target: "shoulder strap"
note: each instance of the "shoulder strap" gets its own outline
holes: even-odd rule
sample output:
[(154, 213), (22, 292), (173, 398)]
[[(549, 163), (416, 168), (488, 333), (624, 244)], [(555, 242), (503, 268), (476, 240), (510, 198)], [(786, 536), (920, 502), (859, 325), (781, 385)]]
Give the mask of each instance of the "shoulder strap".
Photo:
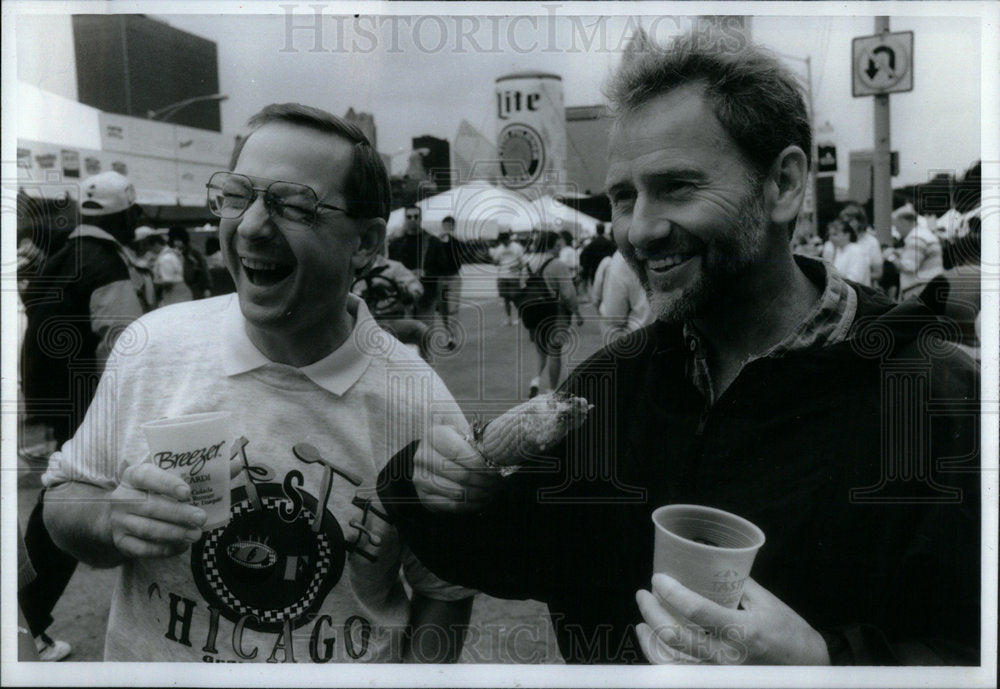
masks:
[(540, 266), (537, 271), (533, 271), (528, 267), (529, 272), (535, 275), (541, 276), (546, 266), (557, 257), (550, 257), (543, 262)]
[(549, 257), (539, 268), (537, 275), (544, 286), (550, 300), (559, 298), (558, 291), (554, 294), (549, 288), (548, 284), (545, 280), (543, 273), (547, 265), (557, 258), (555, 257)]

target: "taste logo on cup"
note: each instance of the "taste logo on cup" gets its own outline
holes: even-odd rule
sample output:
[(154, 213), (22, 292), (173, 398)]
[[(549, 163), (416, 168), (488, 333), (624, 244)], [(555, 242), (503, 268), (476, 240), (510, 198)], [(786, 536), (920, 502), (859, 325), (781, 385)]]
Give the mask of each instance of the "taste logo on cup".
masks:
[(230, 476), (229, 463), (225, 448), (231, 437), (231, 414), (227, 412), (209, 412), (156, 420), (142, 425), (147, 438), (152, 462), (161, 468), (179, 474), (191, 487), (191, 503), (204, 509), (208, 516), (202, 530), (208, 531), (228, 524), (230, 513)]
[(692, 505), (668, 505), (653, 511), (652, 518), (655, 529), (654, 552), (654, 572), (667, 574), (688, 588), (725, 607), (736, 608), (742, 596), (744, 585), (758, 551), (765, 541), (764, 533), (760, 528), (742, 517), (714, 508)]

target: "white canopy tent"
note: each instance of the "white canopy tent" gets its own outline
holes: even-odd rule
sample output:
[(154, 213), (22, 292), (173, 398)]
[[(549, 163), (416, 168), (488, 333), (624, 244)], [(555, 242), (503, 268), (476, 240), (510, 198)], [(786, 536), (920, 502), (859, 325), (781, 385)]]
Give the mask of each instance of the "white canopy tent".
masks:
[[(464, 240), (494, 240), (501, 229), (525, 226), (530, 229), (533, 217), (537, 219), (538, 213), (527, 199), (515, 192), (484, 182), (472, 182), (427, 198), (416, 204), (421, 210), (421, 222), (424, 229), (436, 235), (440, 233), (441, 221), (449, 215), (456, 219), (455, 237)], [(400, 234), (404, 225), (405, 208), (399, 208), (391, 212), (387, 226), (387, 233), (390, 237)]]
[(542, 196), (531, 203), (531, 214), (526, 225), (521, 218), (517, 219), (518, 223), (510, 228), (515, 231), (525, 231), (533, 229), (539, 229), (557, 231), (568, 230), (573, 236), (576, 241), (583, 237), (593, 236), (596, 232), (596, 226), (600, 221), (596, 218), (590, 216), (560, 202), (551, 196)]

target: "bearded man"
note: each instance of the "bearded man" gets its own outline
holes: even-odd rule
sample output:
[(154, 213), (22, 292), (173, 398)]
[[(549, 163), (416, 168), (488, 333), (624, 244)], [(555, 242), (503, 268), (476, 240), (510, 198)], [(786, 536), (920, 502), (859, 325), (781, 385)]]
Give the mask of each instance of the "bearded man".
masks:
[[(789, 242), (808, 184), (811, 127), (797, 81), (777, 59), (754, 46), (721, 47), (696, 36), (679, 37), (669, 49), (650, 49), (626, 59), (610, 89), (615, 118), (607, 181), (616, 244), (646, 290), (656, 322), (607, 346), (575, 369), (562, 389), (594, 405), (583, 426), (505, 478), (458, 432), (443, 425), (398, 455), (382, 474), (380, 497), (415, 554), (439, 577), (501, 597), (546, 601), (563, 657), (573, 663), (683, 662), (769, 664), (978, 664), (979, 655), (979, 503), (978, 372), (970, 359), (940, 338), (941, 324), (919, 300), (896, 306), (872, 290), (848, 283), (818, 260), (792, 255)], [(737, 609), (724, 608), (653, 569), (652, 511), (663, 504), (706, 505), (742, 515), (767, 535)]]

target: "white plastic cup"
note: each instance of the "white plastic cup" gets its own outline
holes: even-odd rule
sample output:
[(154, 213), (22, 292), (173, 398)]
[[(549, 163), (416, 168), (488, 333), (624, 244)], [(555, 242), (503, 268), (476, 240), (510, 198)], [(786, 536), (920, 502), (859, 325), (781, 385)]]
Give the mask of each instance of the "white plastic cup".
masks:
[(230, 472), (227, 446), (231, 439), (231, 414), (227, 412), (208, 412), (161, 419), (146, 423), (141, 426), (146, 435), (152, 463), (161, 468), (179, 474), (191, 488), (191, 503), (206, 511), (207, 518), (202, 530), (207, 531), (227, 524), (230, 517)]
[(652, 519), (655, 529), (654, 552), (654, 573), (667, 574), (686, 587), (723, 606), (735, 609), (739, 603), (756, 554), (765, 541), (765, 535), (761, 529), (744, 518), (718, 509), (695, 505), (676, 504), (660, 507), (653, 512)]

